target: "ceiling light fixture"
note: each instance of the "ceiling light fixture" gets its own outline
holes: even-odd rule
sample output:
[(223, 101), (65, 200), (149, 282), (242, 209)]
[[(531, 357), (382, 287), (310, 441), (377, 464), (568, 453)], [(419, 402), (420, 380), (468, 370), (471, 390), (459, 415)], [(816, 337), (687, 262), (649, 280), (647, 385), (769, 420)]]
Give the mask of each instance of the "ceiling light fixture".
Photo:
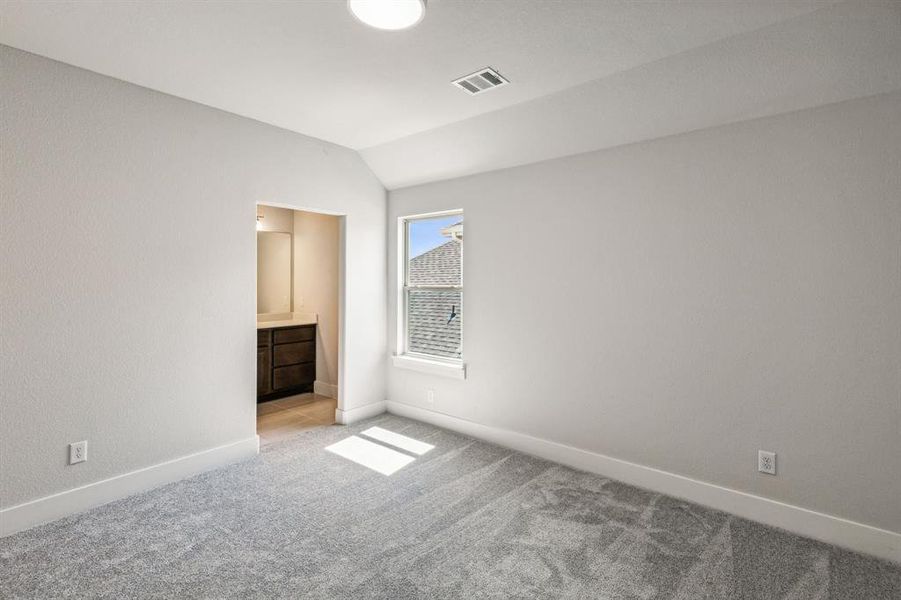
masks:
[(413, 27), (423, 19), (426, 7), (426, 0), (348, 0), (348, 7), (351, 13), (359, 20), (365, 24), (378, 29), (396, 31)]

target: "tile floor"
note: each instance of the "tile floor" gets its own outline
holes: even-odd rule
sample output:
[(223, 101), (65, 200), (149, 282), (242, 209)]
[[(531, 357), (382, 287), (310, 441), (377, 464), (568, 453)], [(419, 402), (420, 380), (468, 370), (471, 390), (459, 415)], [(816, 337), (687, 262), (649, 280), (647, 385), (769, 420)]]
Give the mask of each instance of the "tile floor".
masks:
[(261, 403), (257, 405), (257, 430), (262, 445), (282, 440), (298, 432), (312, 428), (333, 425), (335, 421), (335, 410), (337, 406), (337, 400), (312, 393), (307, 393)]

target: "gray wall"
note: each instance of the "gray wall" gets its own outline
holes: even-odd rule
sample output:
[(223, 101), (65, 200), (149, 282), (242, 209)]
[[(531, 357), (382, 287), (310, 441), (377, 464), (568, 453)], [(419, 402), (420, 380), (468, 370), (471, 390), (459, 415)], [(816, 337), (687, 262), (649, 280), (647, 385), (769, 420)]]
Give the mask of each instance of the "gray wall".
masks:
[[(464, 348), (469, 378), (460, 381), (389, 367), (389, 399), (485, 424), (516, 431), (896, 531), (901, 531), (901, 209), (901, 91), (522, 167), (394, 191), (389, 194), (389, 290), (397, 289), (396, 220), (398, 216), (463, 207), (466, 219)], [(778, 452), (779, 477), (756, 473), (757, 449)], [(389, 294), (389, 331), (394, 338), (395, 294)], [(428, 389), (436, 391), (434, 404), (426, 403)]]
[[(255, 435), (255, 202), (263, 202), (344, 213), (346, 248), (341, 267), (347, 275), (343, 328), (354, 343), (347, 345), (341, 370), (341, 404), (349, 409), (385, 399), (385, 191), (352, 151), (5, 47), (0, 47), (2, 206), (0, 313), (0, 507), (11, 505)], [(66, 467), (68, 442), (89, 439), (89, 462)]]

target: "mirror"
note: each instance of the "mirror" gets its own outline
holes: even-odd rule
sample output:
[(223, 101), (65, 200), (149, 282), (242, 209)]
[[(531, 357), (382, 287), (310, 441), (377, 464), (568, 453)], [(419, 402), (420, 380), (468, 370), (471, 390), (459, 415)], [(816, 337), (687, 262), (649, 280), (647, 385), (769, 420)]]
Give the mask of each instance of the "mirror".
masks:
[(257, 314), (286, 313), (292, 312), (292, 234), (283, 232), (266, 232), (258, 231), (257, 236)]

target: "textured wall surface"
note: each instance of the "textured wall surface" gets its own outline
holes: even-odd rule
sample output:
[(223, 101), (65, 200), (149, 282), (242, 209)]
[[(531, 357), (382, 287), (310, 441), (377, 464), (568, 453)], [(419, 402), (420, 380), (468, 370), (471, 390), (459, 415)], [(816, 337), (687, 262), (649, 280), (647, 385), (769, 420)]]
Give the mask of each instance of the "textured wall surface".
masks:
[[(389, 194), (389, 285), (396, 290), (396, 219), (400, 216), (462, 207), (466, 213), (464, 357), (468, 379), (459, 381), (389, 367), (389, 399), (566, 444), (895, 531), (901, 531), (901, 262), (901, 92), (886, 94), (563, 159), (395, 191)], [(778, 452), (778, 477), (756, 473), (757, 449)], [(394, 294), (390, 296), (389, 331), (395, 332)], [(427, 404), (427, 390), (435, 390), (434, 404)]]
[(264, 205), (261, 205), (257, 207), (257, 215), (263, 218), (258, 219), (257, 230), (260, 231), (285, 232), (293, 233), (294, 211), (287, 209)]
[(340, 281), (339, 273), (340, 255), (340, 218), (334, 216), (297, 210), (293, 215), (294, 247), (294, 287), (295, 311), (303, 313), (313, 312), (318, 315), (316, 370), (316, 380), (333, 385), (338, 384), (339, 316), (338, 305)]
[[(385, 399), (385, 190), (352, 151), (5, 47), (0, 47), (2, 206), (0, 313), (0, 393), (0, 505), (5, 507), (255, 435), (255, 203), (262, 202), (345, 214), (347, 248), (341, 267), (347, 275), (343, 328), (354, 343), (346, 345), (341, 373), (341, 405), (352, 408)], [(68, 442), (89, 439), (89, 462), (66, 467)]]

